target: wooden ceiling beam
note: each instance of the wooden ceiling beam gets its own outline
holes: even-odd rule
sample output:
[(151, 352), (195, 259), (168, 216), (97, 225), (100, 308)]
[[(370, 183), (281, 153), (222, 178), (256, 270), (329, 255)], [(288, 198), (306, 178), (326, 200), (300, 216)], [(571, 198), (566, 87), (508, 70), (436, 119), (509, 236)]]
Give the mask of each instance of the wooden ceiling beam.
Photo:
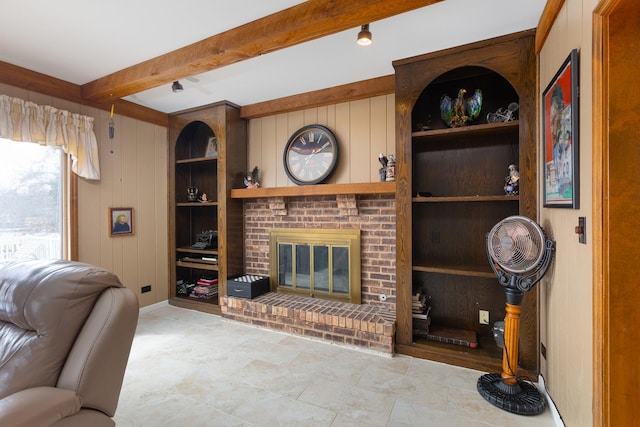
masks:
[(395, 85), (395, 75), (388, 75), (380, 77), (333, 87), (294, 95), (263, 102), (242, 106), (240, 109), (240, 116), (246, 119), (250, 119), (289, 112), (308, 108), (312, 108), (344, 102), (348, 102), (356, 100), (394, 93)]
[(75, 84), (5, 62), (0, 61), (0, 83), (2, 83), (49, 96), (100, 109), (109, 112), (113, 104), (116, 113), (125, 116), (162, 126), (168, 126), (168, 114), (124, 100), (118, 99), (111, 101), (95, 101), (84, 99), (81, 95), (81, 87)]
[(124, 69), (88, 83), (81, 87), (82, 97), (95, 101), (106, 102), (133, 94), (181, 79), (319, 38), (433, 4), (443, 0), (309, 0), (300, 4), (162, 55)]

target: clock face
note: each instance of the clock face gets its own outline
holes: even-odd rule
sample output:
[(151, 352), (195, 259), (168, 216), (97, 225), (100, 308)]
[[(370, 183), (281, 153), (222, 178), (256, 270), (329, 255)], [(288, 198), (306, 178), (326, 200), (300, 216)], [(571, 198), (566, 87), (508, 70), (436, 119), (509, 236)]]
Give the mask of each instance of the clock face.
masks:
[(293, 134), (286, 145), (283, 159), (285, 171), (291, 180), (297, 184), (302, 185), (319, 184), (329, 177), (336, 167), (338, 156), (338, 145), (335, 136), (328, 128), (318, 125), (309, 125), (300, 129)]

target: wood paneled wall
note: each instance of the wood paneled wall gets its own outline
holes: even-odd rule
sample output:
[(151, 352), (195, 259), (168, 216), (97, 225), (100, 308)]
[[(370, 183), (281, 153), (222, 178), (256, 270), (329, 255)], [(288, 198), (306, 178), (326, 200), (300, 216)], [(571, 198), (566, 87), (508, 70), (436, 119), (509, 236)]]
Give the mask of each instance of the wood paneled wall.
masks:
[[(168, 299), (167, 239), (167, 128), (118, 115), (114, 114), (115, 132), (112, 154), (108, 133), (109, 112), (0, 83), (0, 93), (34, 102), (41, 105), (49, 105), (76, 113), (94, 117), (94, 131), (98, 141), (101, 172), (101, 181), (90, 181), (78, 178), (78, 238), (79, 260), (105, 268), (117, 274), (125, 286), (129, 287), (138, 295), (141, 307)], [(109, 238), (109, 207), (134, 207), (135, 234)], [(151, 285), (152, 291), (142, 294), (139, 289), (144, 285)]]
[[(168, 299), (168, 286), (167, 163), (167, 128), (116, 115), (114, 116), (115, 134), (112, 146), (108, 138), (109, 113), (95, 110), (96, 133), (99, 143), (99, 153), (101, 168), (101, 179), (98, 183), (79, 179), (79, 250), (80, 260), (101, 266), (115, 272), (126, 286), (134, 290), (139, 297), (141, 307)], [(134, 211), (134, 234), (115, 237), (110, 237), (108, 231), (110, 207), (132, 207)], [(141, 294), (140, 287), (151, 284), (151, 292)]]
[[(565, 0), (539, 53), (538, 99), (572, 49), (578, 48), (580, 57), (579, 147), (580, 183), (580, 209), (539, 208), (539, 221), (546, 231), (556, 242), (556, 249), (551, 269), (540, 285), (540, 297), (541, 341), (546, 347), (546, 359), (541, 357), (541, 369), (547, 388), (567, 426), (592, 426), (592, 383), (593, 379), (592, 328), (593, 323), (592, 302), (592, 236), (592, 131), (592, 13), (598, 0)], [(587, 244), (580, 244), (574, 230), (580, 215), (587, 218)], [(538, 155), (538, 167), (542, 170), (541, 159)], [(542, 191), (540, 178), (538, 192)], [(542, 144), (539, 137), (540, 154)]]
[(262, 172), (261, 187), (282, 187), (294, 185), (288, 178), (283, 167), (283, 152), (288, 139), (297, 129), (310, 124), (321, 124), (332, 130), (338, 140), (340, 152), (337, 169), (327, 182), (332, 183), (379, 182), (379, 163), (377, 159), (379, 153), (389, 154), (394, 152), (395, 136), (394, 95), (390, 94), (359, 100), (251, 119), (249, 123), (248, 146), (248, 158), (247, 171), (251, 170), (254, 166), (258, 166)]

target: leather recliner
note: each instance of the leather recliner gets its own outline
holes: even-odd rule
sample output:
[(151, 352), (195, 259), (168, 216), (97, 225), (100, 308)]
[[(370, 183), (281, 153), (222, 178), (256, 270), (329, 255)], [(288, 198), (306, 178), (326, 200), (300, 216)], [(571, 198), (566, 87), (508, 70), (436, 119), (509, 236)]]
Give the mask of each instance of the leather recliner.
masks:
[(123, 286), (117, 276), (101, 268), (78, 262), (37, 260), (12, 263), (0, 268), (0, 426), (12, 427), (25, 426), (114, 426), (113, 416), (116, 409), (134, 334), (138, 319), (139, 305), (135, 293)]

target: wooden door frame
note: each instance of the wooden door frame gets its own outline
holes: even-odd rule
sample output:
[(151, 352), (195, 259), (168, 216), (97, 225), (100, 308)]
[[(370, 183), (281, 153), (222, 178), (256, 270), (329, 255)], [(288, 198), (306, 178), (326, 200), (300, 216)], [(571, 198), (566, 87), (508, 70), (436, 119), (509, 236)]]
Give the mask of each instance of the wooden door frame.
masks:
[[(593, 172), (593, 307), (593, 426), (611, 426), (611, 402), (621, 397), (619, 393), (612, 384), (611, 360), (609, 356), (612, 349), (611, 327), (619, 327), (619, 317), (611, 318), (610, 281), (611, 268), (610, 261), (610, 240), (609, 229), (611, 212), (608, 203), (610, 192), (609, 126), (608, 122), (610, 103), (609, 82), (609, 18), (620, 5), (622, 0), (601, 0), (593, 12), (593, 56), (592, 60), (593, 118), (592, 124), (593, 138), (592, 154)], [(631, 362), (634, 358), (633, 349), (615, 349), (626, 353), (622, 356)], [(616, 286), (626, 286), (629, 284), (621, 283)]]

